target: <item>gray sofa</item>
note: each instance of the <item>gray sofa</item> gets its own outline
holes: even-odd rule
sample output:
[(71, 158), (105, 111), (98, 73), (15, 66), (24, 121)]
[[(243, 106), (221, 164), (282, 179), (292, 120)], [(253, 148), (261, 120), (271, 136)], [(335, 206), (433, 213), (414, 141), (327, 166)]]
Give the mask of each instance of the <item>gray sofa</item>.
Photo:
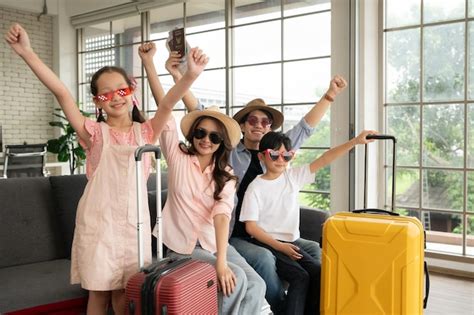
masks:
[[(69, 285), (70, 256), (74, 227), (76, 207), (87, 181), (84, 175), (62, 176), (0, 179), (0, 314), (30, 308), (40, 310), (43, 305), (55, 305), (56, 314), (62, 313), (60, 308), (64, 301), (72, 302), (83, 308), (88, 294), (78, 286)], [(301, 216), (301, 231), (302, 237), (319, 241), (321, 234), (321, 226), (329, 214), (325, 211), (302, 209)], [(150, 211), (153, 223), (156, 216), (155, 201), (155, 177), (151, 175), (148, 184)], [(162, 195), (164, 203), (167, 189), (166, 173), (162, 175)]]

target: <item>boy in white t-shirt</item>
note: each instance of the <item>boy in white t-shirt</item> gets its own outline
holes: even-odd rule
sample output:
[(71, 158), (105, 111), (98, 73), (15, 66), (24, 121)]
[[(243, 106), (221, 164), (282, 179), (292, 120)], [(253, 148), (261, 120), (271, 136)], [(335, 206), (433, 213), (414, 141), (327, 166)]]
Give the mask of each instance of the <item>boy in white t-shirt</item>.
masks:
[(300, 189), (306, 184), (313, 182), (315, 172), (351, 150), (356, 145), (374, 141), (365, 139), (368, 134), (377, 134), (374, 130), (362, 131), (357, 137), (345, 143), (327, 151), (320, 157), (309, 164), (293, 168), (287, 168), (289, 162), (294, 156), (290, 140), (285, 134), (278, 132), (269, 132), (261, 140), (259, 146), (259, 158), (265, 166), (267, 172), (258, 176), (250, 183), (244, 197), (239, 221), (245, 222), (246, 231), (251, 235), (254, 243), (269, 249), (277, 259), (276, 265), (279, 276), (288, 282), (289, 286), (285, 303), (285, 314), (319, 314), (320, 278), (320, 260), (319, 262), (293, 243), (300, 238), (299, 227), (299, 211), (298, 194)]

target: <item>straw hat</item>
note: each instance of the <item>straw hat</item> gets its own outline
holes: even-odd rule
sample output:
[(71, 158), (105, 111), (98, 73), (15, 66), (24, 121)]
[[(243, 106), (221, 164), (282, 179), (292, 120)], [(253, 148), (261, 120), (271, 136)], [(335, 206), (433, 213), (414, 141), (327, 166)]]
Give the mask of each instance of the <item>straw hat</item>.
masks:
[(211, 106), (203, 110), (196, 110), (189, 113), (182, 118), (180, 126), (182, 133), (186, 136), (189, 132), (189, 130), (193, 124), (196, 119), (202, 116), (207, 116), (212, 117), (218, 120), (225, 126), (227, 134), (230, 140), (232, 147), (236, 147), (239, 142), (241, 137), (241, 132), (240, 127), (236, 121), (230, 117), (220, 111), (219, 107), (215, 106)]
[(244, 108), (237, 112), (233, 117), (239, 124), (243, 121), (240, 121), (249, 113), (255, 110), (260, 110), (268, 112), (272, 115), (273, 122), (271, 126), (272, 130), (278, 129), (283, 123), (284, 119), (283, 114), (279, 111), (267, 105), (263, 99), (258, 98), (253, 100), (246, 104)]

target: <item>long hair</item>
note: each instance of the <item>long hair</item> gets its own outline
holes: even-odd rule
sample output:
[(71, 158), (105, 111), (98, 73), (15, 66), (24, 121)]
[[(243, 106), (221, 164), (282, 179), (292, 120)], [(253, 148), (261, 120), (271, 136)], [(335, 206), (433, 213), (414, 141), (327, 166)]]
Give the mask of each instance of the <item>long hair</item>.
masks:
[(278, 132), (270, 131), (263, 136), (259, 143), (259, 150), (260, 152), (264, 151), (268, 149), (277, 150), (283, 145), (287, 151), (293, 150), (292, 149), (291, 139), (288, 136), (281, 132)]
[[(103, 73), (118, 73), (123, 76), (128, 86), (134, 88), (134, 84), (128, 76), (126, 72), (123, 68), (114, 66), (104, 66), (93, 74), (90, 85), (90, 90), (92, 95), (96, 97), (98, 90), (97, 85), (97, 81)], [(135, 103), (132, 110), (132, 121), (142, 123), (146, 121), (142, 114), (140, 112)], [(102, 122), (100, 121), (106, 122), (102, 112), (102, 109), (98, 109), (99, 113), (97, 118), (97, 122)]]
[(235, 180), (237, 186), (237, 176), (231, 174), (226, 169), (229, 165), (228, 163), (231, 150), (232, 150), (231, 142), (225, 127), (221, 121), (209, 116), (201, 116), (196, 119), (191, 126), (188, 133), (185, 137), (189, 144), (187, 147), (184, 143), (180, 143), (180, 149), (185, 153), (191, 155), (196, 155), (198, 150), (194, 147), (193, 138), (194, 131), (203, 119), (209, 119), (214, 121), (217, 123), (219, 132), (223, 138), (223, 142), (220, 143), (218, 149), (213, 154), (214, 168), (212, 176), (215, 182), (215, 188), (213, 196), (215, 201), (221, 200), (220, 194), (225, 186), (225, 183), (231, 180)]

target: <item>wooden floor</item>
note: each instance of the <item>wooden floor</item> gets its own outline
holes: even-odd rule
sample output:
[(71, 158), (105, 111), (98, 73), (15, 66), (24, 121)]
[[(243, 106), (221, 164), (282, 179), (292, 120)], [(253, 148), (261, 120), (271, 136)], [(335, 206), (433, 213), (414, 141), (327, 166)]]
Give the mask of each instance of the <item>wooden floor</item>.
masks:
[[(448, 276), (436, 273), (430, 273), (430, 293), (427, 307), (424, 311), (423, 315), (474, 315), (474, 279), (462, 278)], [(272, 313), (267, 303), (262, 310), (261, 315), (271, 315)]]
[(474, 279), (460, 278), (443, 275), (434, 273), (430, 273), (430, 278), (431, 286), (427, 308), (424, 313), (426, 315), (465, 315), (474, 315)]

